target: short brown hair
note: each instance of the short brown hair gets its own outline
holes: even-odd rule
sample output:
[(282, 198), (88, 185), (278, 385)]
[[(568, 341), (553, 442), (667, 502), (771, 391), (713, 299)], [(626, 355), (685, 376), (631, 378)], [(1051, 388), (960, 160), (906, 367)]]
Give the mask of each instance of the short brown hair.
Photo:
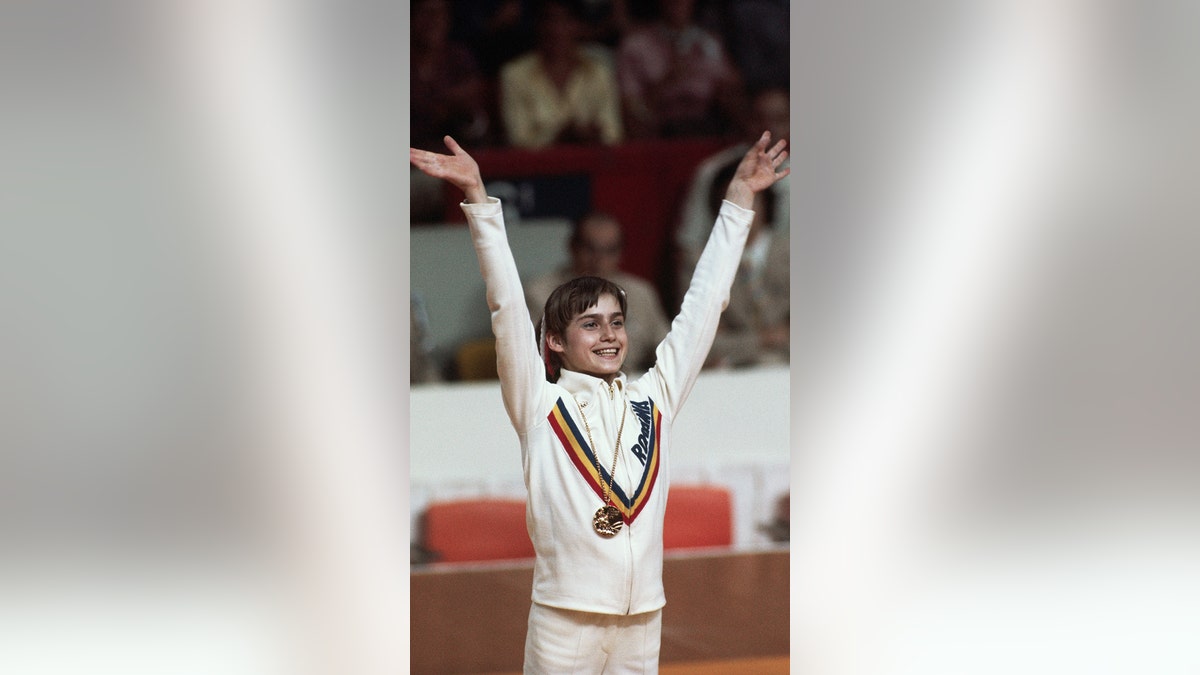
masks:
[(539, 348), (542, 352), (547, 368), (547, 379), (552, 382), (556, 382), (562, 365), (560, 356), (548, 348), (546, 341), (548, 335), (563, 336), (572, 319), (597, 303), (602, 295), (612, 295), (617, 299), (622, 314), (627, 314), (626, 292), (618, 285), (606, 279), (593, 276), (583, 276), (571, 280), (557, 287), (546, 300), (542, 319), (539, 323)]

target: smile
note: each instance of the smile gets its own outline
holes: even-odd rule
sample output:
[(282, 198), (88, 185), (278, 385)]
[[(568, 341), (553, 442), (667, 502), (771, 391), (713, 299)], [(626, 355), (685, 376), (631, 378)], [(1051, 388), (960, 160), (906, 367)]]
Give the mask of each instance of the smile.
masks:
[(618, 348), (608, 348), (606, 349), (596, 350), (593, 352), (602, 357), (609, 356), (616, 356), (618, 352)]

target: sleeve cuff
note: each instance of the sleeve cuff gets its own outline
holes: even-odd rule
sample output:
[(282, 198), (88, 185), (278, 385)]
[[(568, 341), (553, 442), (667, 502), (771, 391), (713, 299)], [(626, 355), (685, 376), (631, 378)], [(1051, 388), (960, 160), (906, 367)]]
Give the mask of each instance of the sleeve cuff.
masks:
[(753, 210), (743, 208), (736, 204), (727, 200), (722, 200), (721, 208), (719, 214), (730, 217), (740, 223), (748, 225), (752, 221), (755, 214)]
[(477, 215), (481, 216), (490, 215), (501, 212), (501, 203), (499, 199), (488, 195), (486, 203), (469, 203), (465, 201), (460, 202), (460, 207), (467, 215)]

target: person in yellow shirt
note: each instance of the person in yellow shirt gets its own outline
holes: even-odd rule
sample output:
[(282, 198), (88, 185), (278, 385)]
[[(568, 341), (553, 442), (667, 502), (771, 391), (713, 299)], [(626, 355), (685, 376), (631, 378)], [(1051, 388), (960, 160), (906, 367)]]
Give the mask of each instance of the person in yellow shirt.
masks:
[(501, 113), (508, 141), (512, 146), (533, 149), (564, 143), (592, 143), (613, 144), (622, 140), (624, 135), (620, 113), (620, 100), (613, 68), (604, 58), (581, 44), (582, 26), (570, 2), (549, 0), (542, 5), (539, 13), (536, 46), (532, 51), (509, 62), (501, 69), (499, 79)]

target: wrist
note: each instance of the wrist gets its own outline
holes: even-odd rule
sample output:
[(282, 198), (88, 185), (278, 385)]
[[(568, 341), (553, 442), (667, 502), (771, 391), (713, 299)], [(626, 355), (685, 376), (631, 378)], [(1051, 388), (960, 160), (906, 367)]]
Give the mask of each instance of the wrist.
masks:
[(487, 194), (485, 188), (481, 181), (462, 186), (466, 201), (469, 203), (485, 203), (487, 200)]
[(725, 199), (739, 206), (748, 210), (752, 210), (754, 201), (754, 193), (748, 186), (736, 181), (731, 183), (726, 190)]

